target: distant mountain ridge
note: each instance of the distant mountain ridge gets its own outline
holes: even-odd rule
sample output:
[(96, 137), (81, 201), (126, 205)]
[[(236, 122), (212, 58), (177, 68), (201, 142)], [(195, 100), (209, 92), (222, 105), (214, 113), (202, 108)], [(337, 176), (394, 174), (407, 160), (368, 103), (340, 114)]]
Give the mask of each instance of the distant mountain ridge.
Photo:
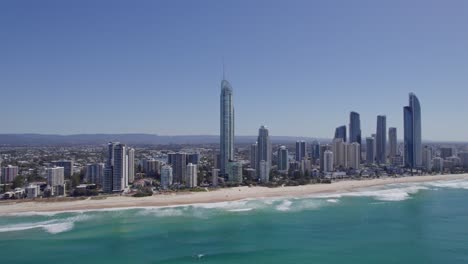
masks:
[[(180, 144), (214, 144), (219, 142), (219, 136), (215, 135), (189, 135), (167, 136), (162, 136), (154, 134), (142, 134), (136, 133), (134, 134), (86, 134), (64, 135), (42, 134), (0, 134), (0, 145), (21, 146), (43, 146), (76, 145), (95, 145), (104, 144), (110, 141), (117, 141), (131, 145), (157, 145)], [(272, 142), (277, 144), (282, 143), (291, 143), (300, 140), (305, 140), (309, 142), (316, 140), (328, 142), (331, 139), (319, 139), (308, 137), (276, 136), (271, 137)], [(254, 143), (258, 136), (236, 136), (235, 140), (237, 144), (243, 144)]]

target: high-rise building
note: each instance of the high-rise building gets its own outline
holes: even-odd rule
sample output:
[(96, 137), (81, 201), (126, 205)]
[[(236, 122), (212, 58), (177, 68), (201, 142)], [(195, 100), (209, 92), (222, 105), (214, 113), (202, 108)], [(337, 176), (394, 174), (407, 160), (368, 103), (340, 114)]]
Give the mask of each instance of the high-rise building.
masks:
[(387, 159), (386, 158), (386, 146), (387, 142), (386, 137), (386, 116), (382, 115), (378, 115), (380, 116), (377, 116), (377, 121), (376, 142), (376, 162), (379, 164), (385, 164)]
[(135, 178), (135, 151), (133, 148), (129, 148), (128, 151), (127, 157), (128, 161), (128, 181), (129, 183), (133, 183)]
[(418, 168), (422, 166), (422, 149), (421, 120), (421, 110), (420, 103), (418, 99), (415, 94), (411, 93), (409, 95), (409, 106), (404, 107), (404, 154), (405, 166), (411, 168)]
[(117, 144), (114, 148), (114, 160), (113, 173), (112, 184), (114, 192), (120, 192), (124, 190), (128, 185), (128, 161), (126, 157), (126, 146), (123, 144)]
[(326, 150), (322, 156), (324, 161), (324, 167), (323, 171), (326, 173), (334, 172), (333, 171), (334, 155), (332, 151), (328, 150)]
[(346, 131), (346, 126), (341, 126), (336, 128), (335, 133), (334, 139), (338, 139), (339, 138), (343, 139), (343, 142), (346, 142), (347, 138)]
[(311, 144), (311, 157), (313, 161), (314, 165), (316, 162), (320, 157), (320, 143), (317, 141), (313, 141)]
[(220, 171), (223, 176), (226, 172), (226, 166), (229, 161), (234, 159), (234, 116), (233, 93), (232, 88), (230, 84), (227, 80), (222, 80), (221, 84), (220, 107)]
[(324, 153), (328, 150), (332, 151), (331, 150), (331, 146), (329, 145), (320, 145), (320, 169), (321, 171), (325, 171), (325, 160)]
[(229, 182), (237, 183), (241, 184), (243, 179), (242, 174), (242, 165), (240, 162), (230, 161), (227, 165), (227, 172), (229, 179), (228, 177)]
[(374, 163), (374, 156), (375, 158), (374, 151), (374, 145), (375, 141), (374, 137), (367, 137), (366, 140), (366, 163), (369, 164), (369, 165)]
[(346, 168), (359, 169), (360, 167), (360, 160), (361, 156), (360, 149), (361, 149), (359, 143), (355, 142), (353, 143), (347, 144), (347, 164)]
[(297, 141), (296, 144), (295, 156), (295, 160), (299, 162), (306, 157), (306, 142), (304, 141)]
[(85, 177), (87, 182), (90, 183), (102, 185), (103, 183), (104, 172), (105, 164), (103, 163), (96, 163), (92, 164), (88, 164), (86, 167), (86, 173)]
[(433, 171), (440, 172), (442, 172), (444, 169), (444, 160), (440, 157), (434, 157), (432, 161), (432, 165)]
[(389, 157), (394, 157), (398, 155), (398, 152), (397, 147), (398, 149), (397, 140), (397, 128), (394, 127), (390, 127), (389, 130)]
[[(272, 150), (271, 143), (268, 129), (264, 126), (259, 127), (259, 132), (257, 142), (258, 146), (257, 155), (257, 159), (258, 165), (262, 161), (266, 161), (267, 170), (268, 175), (269, 173), (271, 168), (271, 164), (272, 158), (271, 160)], [(259, 168), (259, 165), (256, 166)]]
[(347, 145), (343, 140), (342, 138), (334, 138), (332, 146), (332, 150), (334, 158), (334, 167), (339, 167), (346, 168), (347, 166), (346, 162), (347, 160), (347, 156), (346, 158), (347, 152)]
[[(361, 123), (361, 118), (358, 112), (351, 112), (349, 115), (349, 143), (353, 143), (355, 142), (359, 143), (359, 147), (361, 148), (362, 144)], [(359, 156), (361, 156), (362, 149), (359, 149)], [(361, 160), (361, 157), (360, 158), (359, 160)]]
[(169, 165), (163, 165), (161, 169), (161, 186), (163, 189), (167, 189), (172, 185), (173, 181), (173, 171), (171, 166)]
[[(161, 171), (162, 162), (158, 160), (154, 159), (143, 159), (141, 162), (142, 168), (145, 173), (147, 177), (152, 177), (154, 178), (160, 175)], [(174, 165), (176, 159), (175, 156), (175, 152), (173, 157), (171, 154), (171, 161), (174, 163), (170, 163), (168, 164)]]
[(218, 185), (218, 181), (219, 169), (215, 168), (213, 168), (212, 171), (212, 185), (213, 187), (217, 187)]
[(197, 165), (190, 163), (186, 165), (186, 180), (185, 180), (187, 188), (192, 188), (198, 186), (197, 183)]
[(117, 142), (110, 142), (108, 145), (108, 154), (107, 161), (105, 166), (104, 173), (103, 188), (104, 192), (120, 192), (124, 190), (128, 185), (128, 162), (126, 149), (127, 149), (125, 145)]
[(268, 183), (269, 181), (269, 168), (268, 164), (265, 160), (261, 160), (258, 167), (259, 173), (259, 177), (260, 181), (264, 183)]
[(47, 168), (47, 184), (53, 187), (55, 186), (64, 185), (64, 168), (62, 167), (50, 167), (52, 168)]
[(432, 154), (433, 152), (431, 148), (427, 146), (425, 146), (422, 153), (422, 165), (426, 171), (432, 171), (432, 160), (433, 158)]
[(449, 146), (445, 146), (440, 148), (440, 156), (442, 159), (446, 159), (450, 157), (454, 156), (454, 148)]
[(250, 146), (250, 167), (254, 169), (256, 169), (258, 164), (257, 158), (258, 144), (257, 142)]
[(174, 154), (174, 159), (172, 164), (173, 172), (173, 182), (175, 183), (182, 184), (186, 184), (186, 181), (185, 183), (187, 172), (186, 173), (187, 165), (186, 153), (179, 153), (181, 152)]
[(2, 168), (1, 171), (1, 177), (0, 182), (3, 183), (8, 183), (13, 182), (16, 177), (18, 174), (18, 166), (15, 166), (9, 165), (7, 166)]
[(72, 160), (61, 160), (57, 161), (52, 161), (52, 165), (53, 165), (57, 167), (63, 167), (64, 169), (64, 176), (66, 177), (70, 177), (73, 175), (73, 171), (74, 163)]
[(200, 153), (196, 152), (197, 153), (188, 153), (187, 156), (187, 164), (190, 163), (198, 165), (200, 160)]
[(278, 160), (278, 170), (281, 171), (288, 171), (289, 167), (288, 150), (285, 146), (281, 146), (278, 150), (277, 156)]
[(461, 167), (462, 165), (465, 169), (468, 168), (468, 152), (464, 151), (465, 152), (460, 152), (459, 155), (461, 162)]

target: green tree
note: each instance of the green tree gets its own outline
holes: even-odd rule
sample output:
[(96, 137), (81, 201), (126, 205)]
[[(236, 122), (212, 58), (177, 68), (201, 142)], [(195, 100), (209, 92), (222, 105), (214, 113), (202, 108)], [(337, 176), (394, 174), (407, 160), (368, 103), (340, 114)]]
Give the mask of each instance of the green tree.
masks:
[(13, 181), (12, 186), (13, 190), (15, 188), (19, 188), (24, 187), (25, 183), (25, 179), (24, 176), (18, 175), (20, 176), (16, 176)]

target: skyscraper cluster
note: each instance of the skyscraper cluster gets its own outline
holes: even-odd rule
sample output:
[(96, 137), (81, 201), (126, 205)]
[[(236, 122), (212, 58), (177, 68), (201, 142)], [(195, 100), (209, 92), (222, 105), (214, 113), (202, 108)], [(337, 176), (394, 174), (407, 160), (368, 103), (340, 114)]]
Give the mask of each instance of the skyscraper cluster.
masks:
[(122, 144), (118, 142), (109, 142), (107, 152), (107, 159), (104, 170), (104, 177), (102, 185), (104, 191), (109, 193), (114, 192), (120, 192), (127, 188), (129, 183), (129, 175), (134, 175), (134, 171), (130, 174), (129, 170), (134, 170), (134, 166), (135, 165), (129, 165), (129, 161), (134, 162), (134, 153), (133, 149), (127, 148), (125, 144)]

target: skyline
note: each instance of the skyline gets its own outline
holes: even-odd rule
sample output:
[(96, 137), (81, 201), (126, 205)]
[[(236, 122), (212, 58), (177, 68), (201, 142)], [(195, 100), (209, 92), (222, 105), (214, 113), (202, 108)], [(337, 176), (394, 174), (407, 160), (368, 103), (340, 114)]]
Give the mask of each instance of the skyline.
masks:
[[(464, 25), (468, 24), (467, 3), (456, 1), (441, 3), (424, 1), (383, 3), (343, 2), (338, 5), (300, 1), (285, 3), (276, 1), (251, 3), (244, 1), (219, 5), (214, 1), (195, 3), (182, 1), (175, 3), (141, 1), (137, 5), (124, 1), (114, 3), (85, 1), (78, 3), (61, 3), (57, 1), (44, 1), (41, 5), (30, 2), (26, 5), (9, 1), (0, 3), (0, 29), (8, 41), (0, 43), (1, 50), (5, 51), (0, 66), (2, 97), (10, 99), (2, 102), (4, 114), (0, 115), (1, 133), (79, 134), (110, 133), (144, 133), (164, 135), (218, 135), (219, 84), (222, 74), (222, 57), (226, 63), (226, 79), (233, 85), (236, 108), (236, 135), (255, 136), (260, 125), (267, 125), (272, 136), (286, 136), (332, 138), (334, 129), (342, 125), (348, 126), (349, 112), (354, 111), (360, 114), (362, 139), (375, 133), (376, 115), (387, 115), (387, 127), (397, 127), (400, 142), (403, 135), (403, 106), (407, 105), (407, 95), (413, 91), (424, 104), (423, 141), (468, 141), (468, 124), (463, 123), (468, 108), (463, 99), (468, 98), (467, 83), (468, 55), (464, 47), (468, 46)], [(122, 108), (113, 107), (113, 102), (122, 102)]]

